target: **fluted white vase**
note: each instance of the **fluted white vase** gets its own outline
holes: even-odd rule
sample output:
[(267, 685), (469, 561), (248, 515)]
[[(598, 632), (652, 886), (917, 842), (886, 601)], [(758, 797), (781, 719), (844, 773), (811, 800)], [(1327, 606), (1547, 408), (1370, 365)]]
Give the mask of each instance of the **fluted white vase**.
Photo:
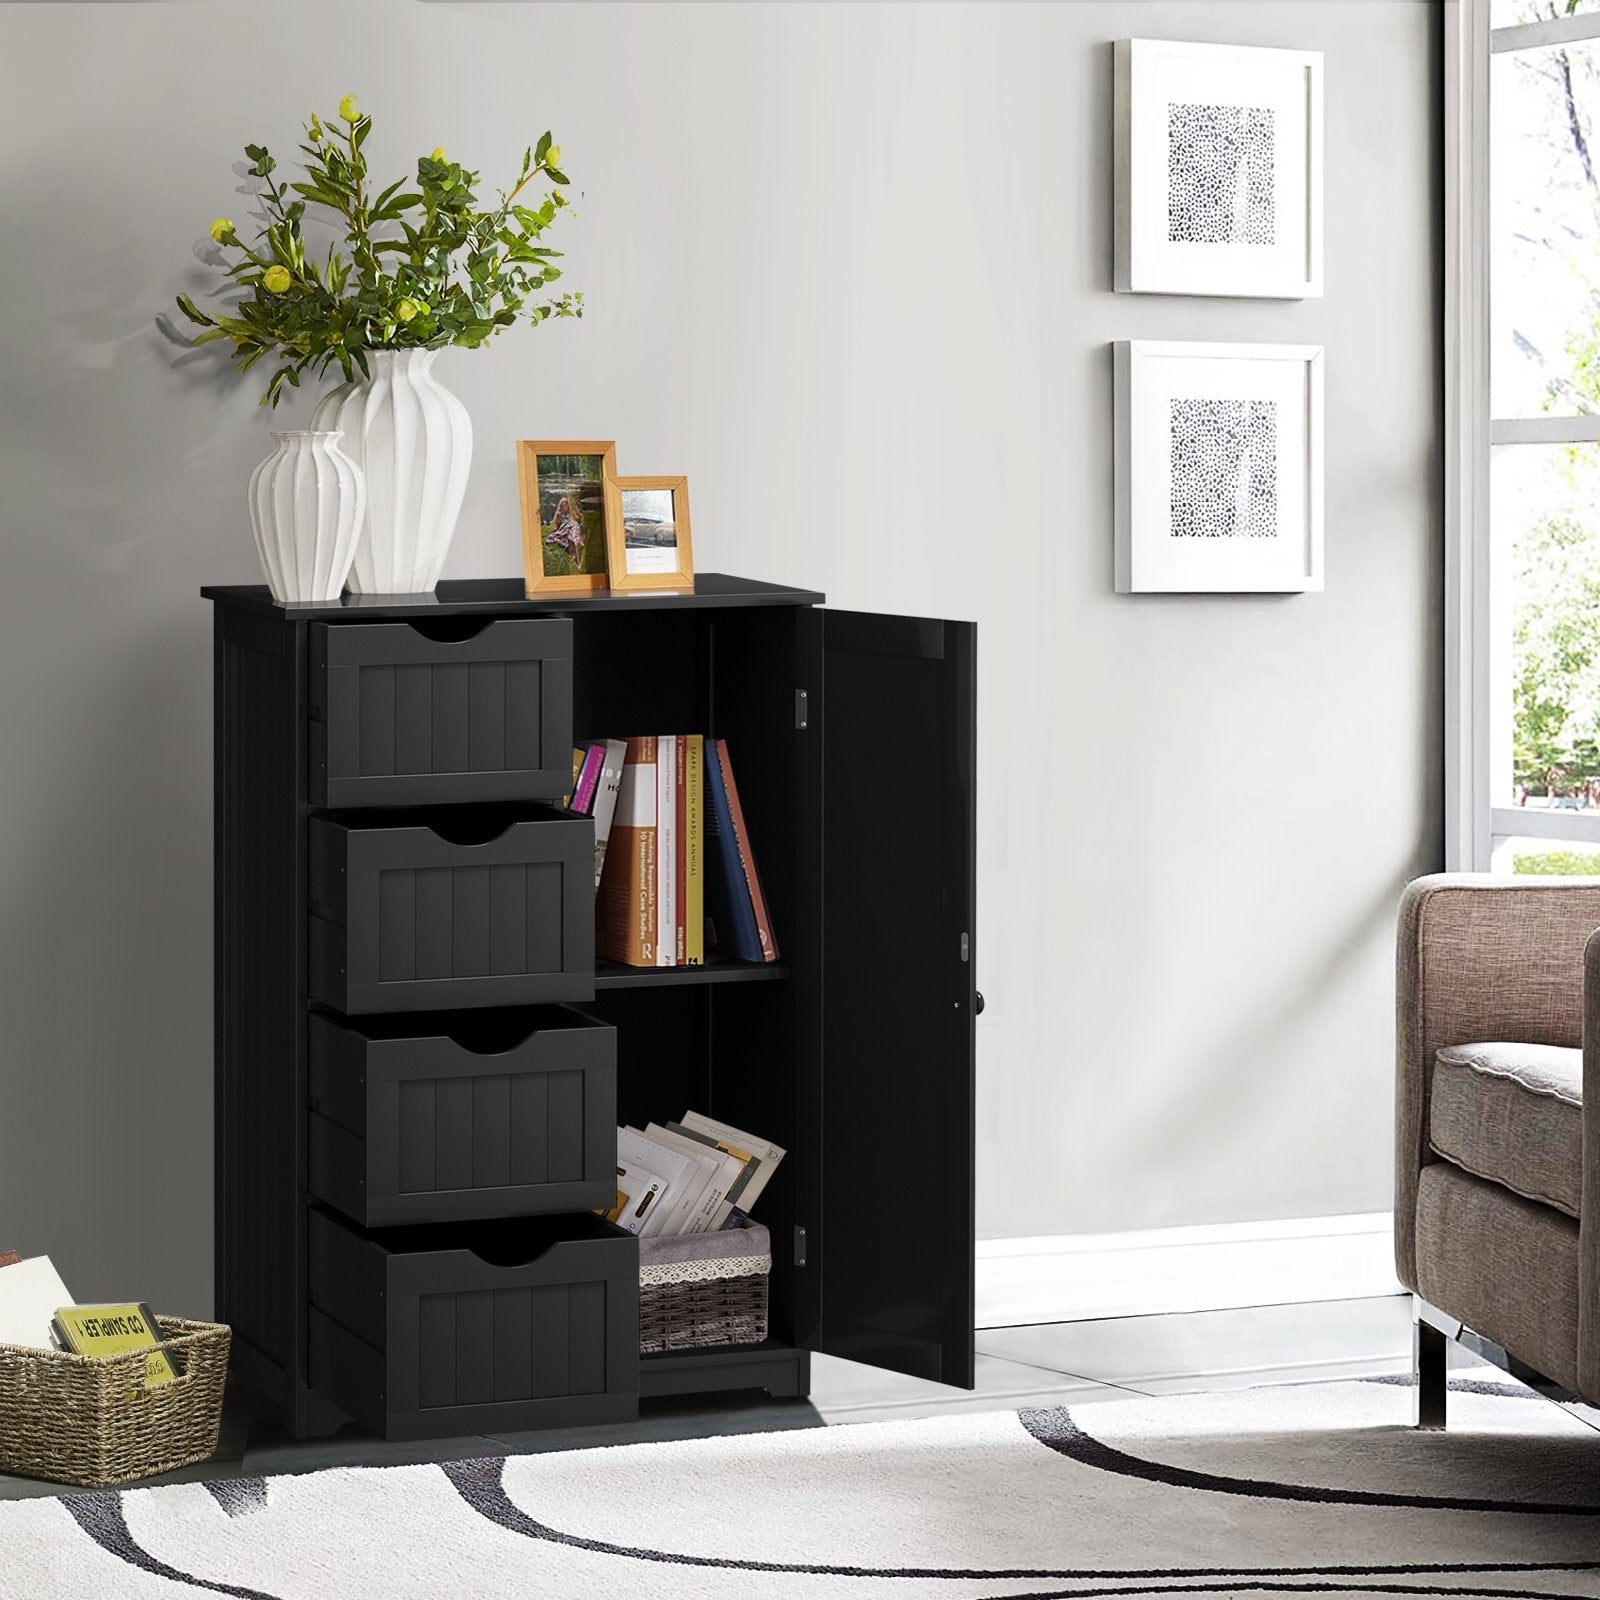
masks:
[(425, 593), (435, 587), (455, 529), (471, 464), (472, 430), (466, 408), (431, 375), (437, 350), (367, 351), (370, 379), (337, 388), (319, 403), (312, 418), (314, 428), (343, 430), (347, 452), (361, 464), (367, 481), (367, 515), (348, 582), (352, 591), (365, 594)]
[(277, 449), (252, 472), (248, 491), (249, 510), (256, 543), (273, 597), (284, 602), (332, 600), (340, 597), (353, 561), (365, 514), (365, 486), (360, 466), (339, 448), (339, 431), (276, 431)]

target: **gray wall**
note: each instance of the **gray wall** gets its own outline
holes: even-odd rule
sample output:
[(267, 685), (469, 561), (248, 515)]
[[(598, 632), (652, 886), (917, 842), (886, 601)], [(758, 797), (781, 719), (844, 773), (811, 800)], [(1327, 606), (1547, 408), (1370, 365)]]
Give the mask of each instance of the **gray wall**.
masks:
[[(396, 172), (435, 143), (496, 179), (530, 137), (553, 125), (584, 197), (564, 242), (591, 315), (439, 362), (476, 421), (477, 462), (447, 576), (504, 575), (519, 566), (513, 439), (615, 436), (622, 470), (689, 474), (699, 565), (825, 588), (838, 605), (977, 618), (981, 637), (980, 1230), (996, 1236), (1369, 1210), (1388, 1203), (1389, 919), (1400, 883), (1439, 858), (1438, 147), (1434, 21), (1423, 4), (304, 7), (255, 5), (0, 8), (0, 55), (15, 65), (0, 112), (0, 468), (5, 564), (0, 594), (0, 1017), (0, 1245), (53, 1253), (75, 1292), (205, 1311), (210, 1281), (210, 620), (198, 584), (256, 580), (242, 492), (272, 419), (211, 360), (185, 356), (152, 325), (176, 289), (204, 285), (189, 248), (213, 215), (245, 211), (228, 168), (249, 139), (289, 156), (301, 116), (355, 89), (378, 120), (368, 154)], [(1304, 46), (1328, 52), (1328, 296), (1300, 306), (1110, 295), (1109, 40), (1129, 34)], [(1328, 350), (1328, 592), (1289, 599), (1136, 599), (1111, 594), (1109, 340), (1132, 336), (1323, 342)], [(304, 426), (309, 398), (276, 419)]]

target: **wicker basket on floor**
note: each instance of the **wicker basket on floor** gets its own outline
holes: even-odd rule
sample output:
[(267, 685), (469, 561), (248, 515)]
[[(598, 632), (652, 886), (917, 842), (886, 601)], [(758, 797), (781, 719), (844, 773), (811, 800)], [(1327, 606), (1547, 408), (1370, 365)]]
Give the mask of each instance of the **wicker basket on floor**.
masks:
[(767, 1337), (769, 1283), (771, 1268), (770, 1239), (766, 1228), (755, 1223), (714, 1233), (640, 1240), (640, 1346), (642, 1353), (761, 1342)]
[(230, 1347), (230, 1329), (223, 1325), (172, 1318), (156, 1318), (167, 1349), (181, 1375), (166, 1385), (146, 1390), (144, 1352), (101, 1358), (0, 1343), (0, 1472), (96, 1488), (128, 1483), (210, 1457), (216, 1451)]

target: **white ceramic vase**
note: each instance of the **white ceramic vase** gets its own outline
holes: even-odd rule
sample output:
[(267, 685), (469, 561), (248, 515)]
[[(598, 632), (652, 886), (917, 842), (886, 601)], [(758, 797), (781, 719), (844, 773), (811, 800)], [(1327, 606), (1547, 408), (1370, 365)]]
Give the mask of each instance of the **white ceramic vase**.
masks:
[(466, 409), (430, 372), (438, 352), (431, 349), (367, 352), (370, 380), (342, 386), (319, 402), (312, 419), (314, 428), (342, 430), (347, 452), (362, 465), (367, 484), (367, 514), (349, 581), (350, 590), (364, 594), (426, 593), (435, 587), (455, 528), (471, 464), (472, 428)]
[(339, 448), (339, 431), (288, 431), (273, 433), (278, 448), (253, 471), (248, 488), (249, 511), (256, 544), (273, 597), (282, 602), (332, 601), (340, 596), (353, 561), (365, 513), (365, 485), (360, 467)]

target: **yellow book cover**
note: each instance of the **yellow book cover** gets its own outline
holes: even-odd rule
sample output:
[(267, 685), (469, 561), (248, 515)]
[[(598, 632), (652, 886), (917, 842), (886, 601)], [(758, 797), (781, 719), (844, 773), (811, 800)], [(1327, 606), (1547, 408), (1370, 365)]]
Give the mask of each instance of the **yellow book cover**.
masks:
[(75, 1354), (104, 1358), (145, 1350), (145, 1388), (156, 1388), (171, 1382), (178, 1376), (162, 1345), (158, 1324), (147, 1305), (133, 1303), (58, 1307), (53, 1325), (62, 1343)]
[(704, 965), (704, 737), (693, 733), (685, 738), (685, 912), (685, 965)]

